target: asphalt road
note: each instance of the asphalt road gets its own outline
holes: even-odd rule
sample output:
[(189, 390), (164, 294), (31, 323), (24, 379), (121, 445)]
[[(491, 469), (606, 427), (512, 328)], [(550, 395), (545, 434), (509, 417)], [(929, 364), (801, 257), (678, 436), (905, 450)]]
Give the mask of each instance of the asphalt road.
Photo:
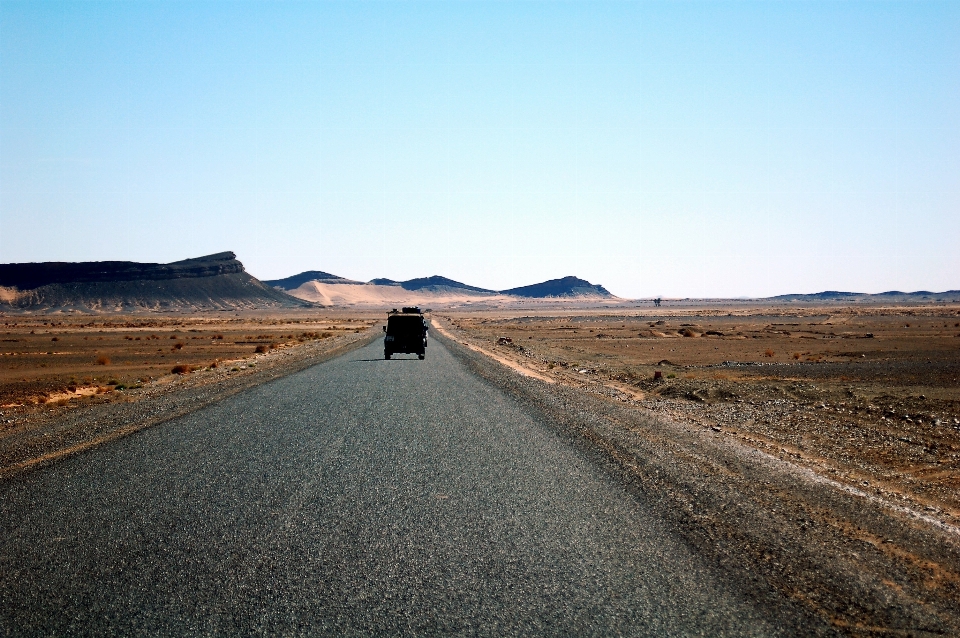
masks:
[(190, 634), (351, 635), (778, 635), (789, 630), (676, 538), (650, 505), (630, 494), (512, 398), (475, 376), (434, 339), (423, 362), (412, 356), (383, 361), (381, 341), (336, 359), (232, 397), (194, 413), (0, 484), (0, 634), (186, 635)]

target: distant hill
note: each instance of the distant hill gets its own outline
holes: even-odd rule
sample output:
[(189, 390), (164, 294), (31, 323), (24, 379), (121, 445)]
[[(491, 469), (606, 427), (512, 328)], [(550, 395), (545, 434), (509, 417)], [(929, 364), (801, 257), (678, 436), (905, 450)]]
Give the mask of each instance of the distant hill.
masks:
[(278, 288), (289, 291), (297, 288), (303, 284), (310, 281), (320, 281), (324, 283), (340, 283), (353, 284), (362, 283), (321, 271), (306, 271), (296, 275), (276, 280), (264, 280), (263, 283)]
[(497, 294), (496, 291), (476, 287), (465, 284), (437, 275), (429, 277), (418, 278), (400, 282), (400, 285), (405, 289), (411, 291), (427, 290), (437, 292), (462, 292), (467, 291), (488, 294)]
[[(364, 283), (350, 280), (321, 271), (309, 271), (284, 279), (267, 281), (268, 284), (288, 290), (294, 296), (326, 305), (377, 303), (426, 303), (428, 299), (433, 303), (442, 303), (441, 298), (465, 302), (470, 299), (480, 300), (504, 297), (575, 299), (618, 299), (603, 287), (572, 276), (502, 291), (496, 291), (473, 286), (438, 275), (401, 281), (385, 278), (376, 278)], [(352, 288), (330, 288), (329, 284), (350, 284)]]
[(245, 272), (242, 264), (231, 251), (165, 264), (114, 261), (98, 262), (56, 262), (0, 264), (0, 308), (31, 310), (123, 311), (152, 310), (200, 310), (272, 307), (302, 307), (304, 302), (264, 284)]
[(585, 280), (572, 276), (568, 276), (559, 279), (555, 279), (536, 284), (501, 291), (501, 294), (532, 298), (581, 298), (585, 297), (598, 298), (614, 298), (612, 294), (600, 285), (595, 285)]
[(960, 301), (960, 290), (952, 290), (938, 293), (927, 291), (906, 292), (894, 291), (873, 294), (852, 292), (828, 291), (806, 294), (788, 294), (767, 298), (774, 301), (791, 302), (836, 302), (859, 303), (937, 301)]

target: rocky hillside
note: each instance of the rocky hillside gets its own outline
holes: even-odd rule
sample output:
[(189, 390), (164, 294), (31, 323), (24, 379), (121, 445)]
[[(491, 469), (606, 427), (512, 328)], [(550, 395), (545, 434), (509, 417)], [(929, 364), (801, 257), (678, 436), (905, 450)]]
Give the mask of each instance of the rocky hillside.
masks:
[(212, 310), (299, 307), (305, 302), (264, 284), (244, 271), (243, 265), (231, 251), (165, 264), (112, 261), (102, 262), (54, 262), (11, 264), (0, 264), (0, 309), (110, 312), (148, 310)]
[(296, 289), (305, 283), (312, 281), (318, 281), (327, 284), (358, 284), (363, 282), (359, 282), (321, 271), (306, 271), (299, 274), (276, 280), (264, 280), (263, 283), (273, 287), (288, 291)]
[(585, 280), (572, 276), (568, 276), (558, 279), (550, 280), (540, 283), (501, 291), (502, 294), (523, 297), (536, 298), (614, 298), (612, 294), (600, 285), (595, 285)]

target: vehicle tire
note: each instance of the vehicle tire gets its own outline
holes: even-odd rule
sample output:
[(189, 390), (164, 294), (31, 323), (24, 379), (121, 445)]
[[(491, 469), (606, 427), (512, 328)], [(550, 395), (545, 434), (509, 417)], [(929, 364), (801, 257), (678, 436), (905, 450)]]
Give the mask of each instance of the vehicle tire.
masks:
[(420, 360), (424, 360), (425, 359), (425, 355), (424, 353), (420, 353), (418, 356)]
[(387, 352), (385, 352), (384, 355), (384, 359), (386, 360), (390, 360), (391, 358), (391, 353)]

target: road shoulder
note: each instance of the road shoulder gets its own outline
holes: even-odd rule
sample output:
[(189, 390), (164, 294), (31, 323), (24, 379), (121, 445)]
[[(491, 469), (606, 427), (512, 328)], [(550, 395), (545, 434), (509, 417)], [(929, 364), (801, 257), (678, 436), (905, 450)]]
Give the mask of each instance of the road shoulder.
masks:
[(714, 431), (662, 418), (617, 399), (521, 375), (457, 340), (447, 330), (436, 330), (439, 339), (472, 371), (546, 419), (559, 434), (586, 453), (637, 496), (652, 502), (696, 552), (712, 559), (763, 605), (781, 606), (787, 617), (800, 610), (822, 620), (821, 633), (836, 631), (849, 635), (945, 635), (960, 634), (960, 534), (917, 517), (908, 509), (897, 510), (821, 479), (806, 469), (737, 442)]
[(159, 382), (127, 392), (118, 399), (93, 405), (65, 405), (37, 414), (4, 431), (0, 439), (0, 481), (195, 411), (246, 390), (319, 364), (367, 345), (381, 336), (377, 331), (371, 329), (361, 333), (350, 334), (259, 355), (240, 367), (232, 369), (221, 368), (178, 377), (174, 375)]

